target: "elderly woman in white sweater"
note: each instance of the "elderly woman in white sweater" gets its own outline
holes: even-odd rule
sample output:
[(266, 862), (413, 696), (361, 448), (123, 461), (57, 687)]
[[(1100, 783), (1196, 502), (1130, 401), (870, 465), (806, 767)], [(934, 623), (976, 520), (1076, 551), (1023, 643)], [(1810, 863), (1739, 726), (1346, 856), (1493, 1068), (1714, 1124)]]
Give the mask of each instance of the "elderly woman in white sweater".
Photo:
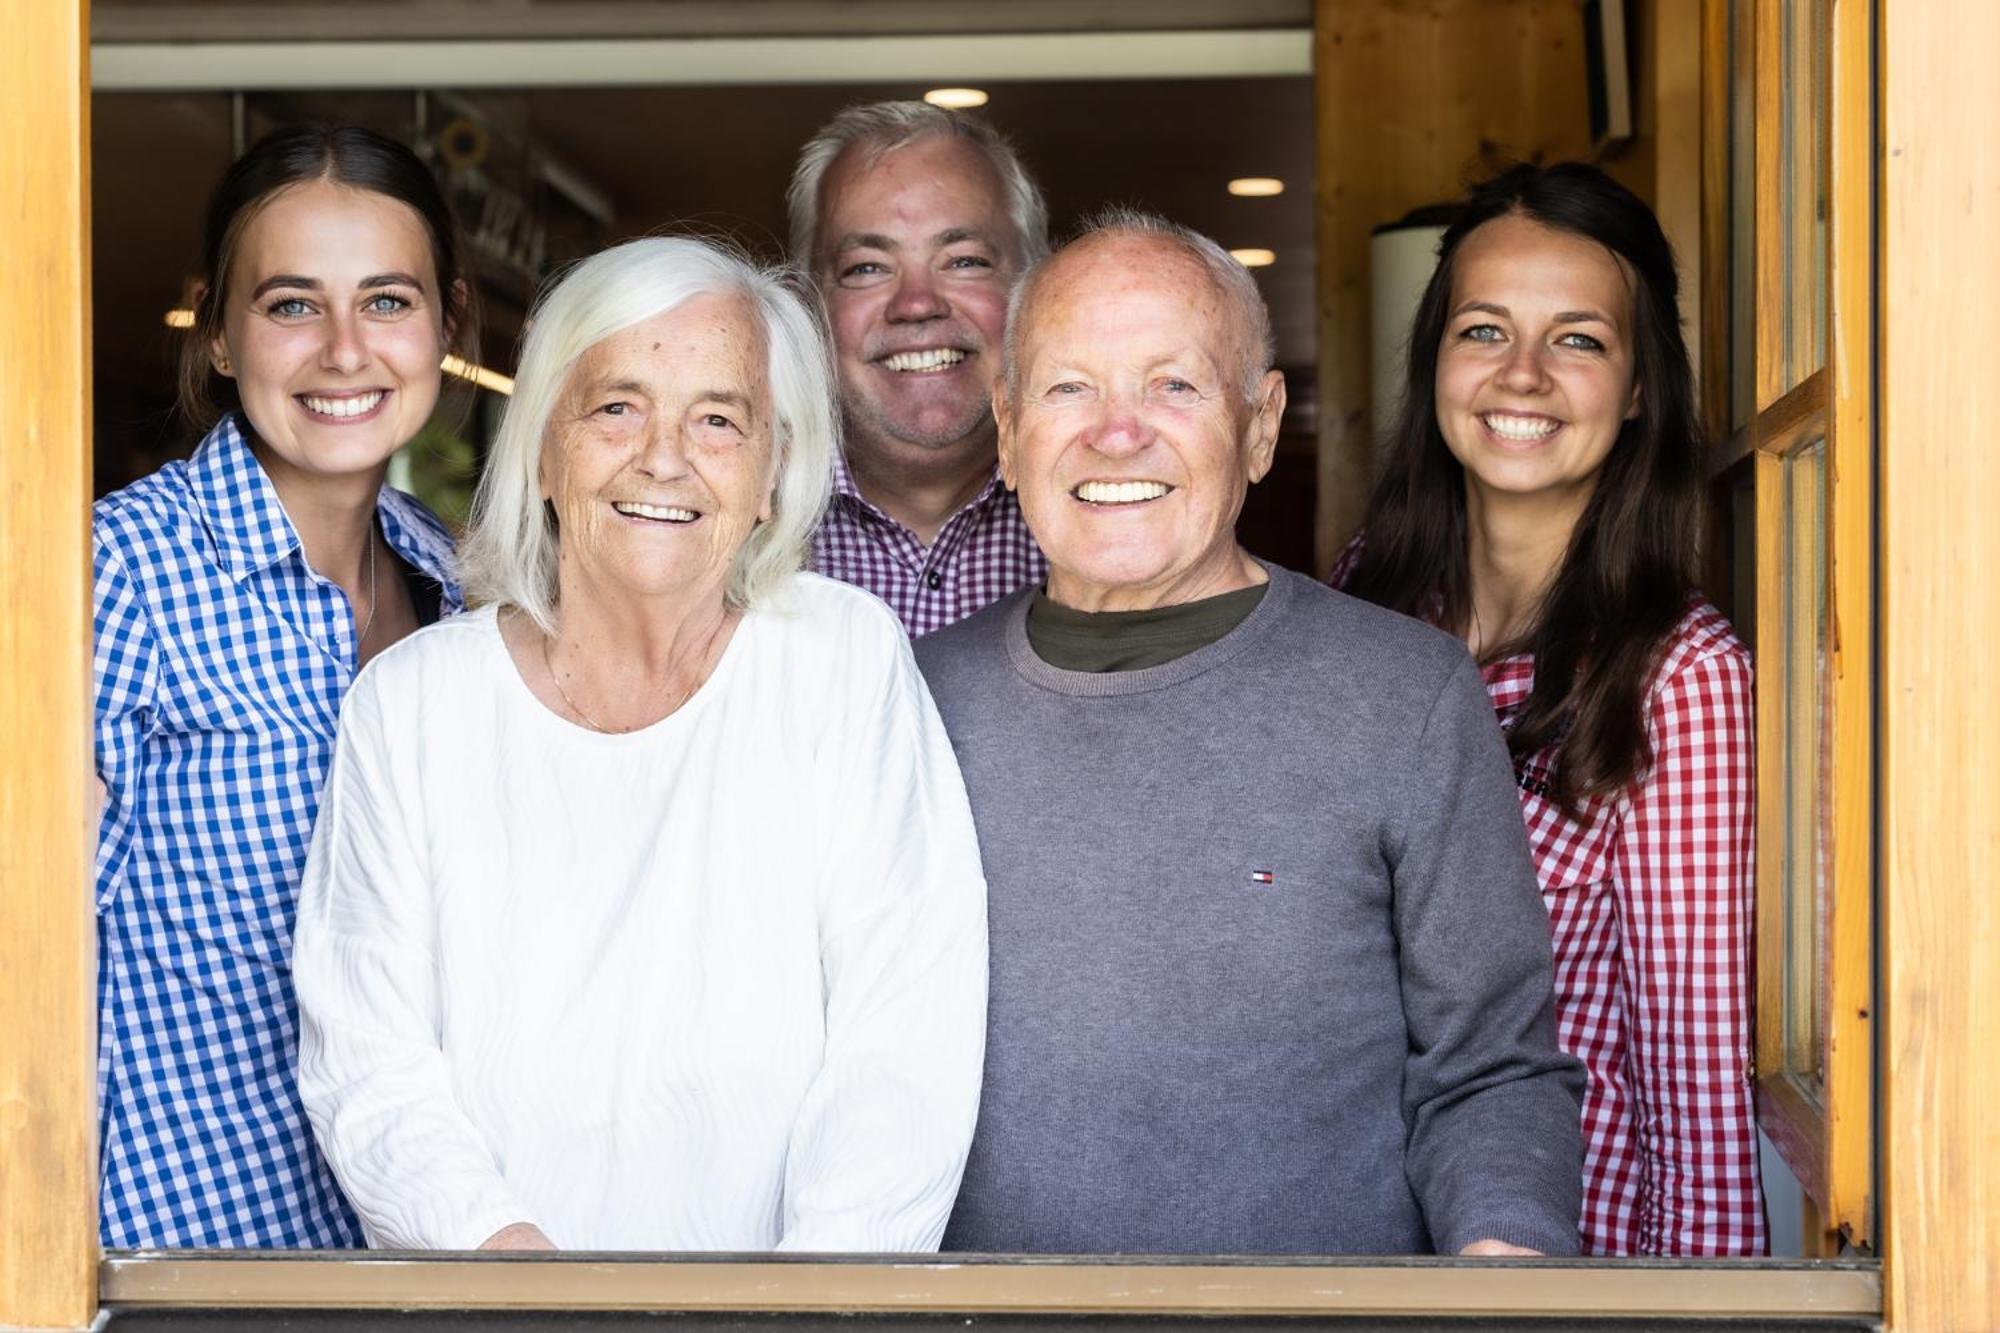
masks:
[(471, 612), (385, 651), (352, 686), (304, 882), (295, 947), (302, 1093), (317, 1137), (374, 1246), (399, 1249), (934, 1250), (949, 1214), (973, 1129), (983, 1048), (986, 967), (984, 885), (965, 795), (951, 749), (895, 618), (867, 593), (799, 571), (828, 488), (835, 431), (824, 337), (802, 301), (777, 277), (700, 240), (654, 238), (620, 246), (582, 263), (538, 306), (462, 556)]

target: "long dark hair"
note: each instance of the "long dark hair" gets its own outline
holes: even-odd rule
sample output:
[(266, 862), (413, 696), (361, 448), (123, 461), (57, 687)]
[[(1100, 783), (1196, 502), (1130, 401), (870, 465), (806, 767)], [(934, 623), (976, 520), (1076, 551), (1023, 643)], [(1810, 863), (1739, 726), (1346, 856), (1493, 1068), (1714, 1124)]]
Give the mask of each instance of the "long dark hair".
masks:
[(1434, 381), (1452, 296), (1454, 257), (1467, 236), (1488, 221), (1512, 214), (1595, 241), (1623, 261), (1634, 275), (1635, 376), (1640, 389), (1639, 414), (1622, 425), (1556, 575), (1527, 633), (1501, 650), (1533, 654), (1535, 687), (1510, 729), (1507, 743), (1517, 762), (1558, 740), (1563, 744), (1551, 780), (1552, 796), (1574, 816), (1587, 798), (1616, 794), (1650, 765), (1643, 696), (1659, 647), (1683, 617), (1692, 587), (1703, 506), (1703, 444), (1689, 359), (1680, 325), (1677, 274), (1671, 248), (1648, 205), (1593, 166), (1568, 162), (1544, 168), (1522, 164), (1476, 186), (1441, 242), (1439, 263), (1424, 293), (1410, 334), (1404, 395), (1366, 515), (1365, 544), (1346, 590), (1359, 597), (1457, 629), (1470, 617), (1465, 473), (1445, 444), (1435, 414)]
[(194, 304), (194, 320), (181, 348), (178, 394), (181, 412), (197, 429), (206, 429), (220, 413), (214, 392), (219, 388), (234, 397), (229, 380), (213, 373), (208, 350), (222, 331), (231, 262), (244, 231), (266, 203), (287, 187), (322, 179), (384, 196), (409, 206), (423, 222), (429, 243), (448, 348), (467, 360), (476, 360), (477, 326), (469, 282), (461, 283), (463, 249), (455, 219), (432, 173), (410, 148), (386, 136), (359, 126), (304, 122), (281, 127), (259, 140), (224, 172), (211, 194), (206, 209), (200, 263), (201, 289)]

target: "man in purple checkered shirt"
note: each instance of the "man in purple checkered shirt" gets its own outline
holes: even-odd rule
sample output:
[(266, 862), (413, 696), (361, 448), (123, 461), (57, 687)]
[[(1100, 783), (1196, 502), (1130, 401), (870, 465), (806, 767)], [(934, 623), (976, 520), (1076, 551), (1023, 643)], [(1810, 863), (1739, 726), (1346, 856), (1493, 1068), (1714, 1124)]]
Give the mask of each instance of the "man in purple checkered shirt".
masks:
[(991, 388), (1000, 367), (1009, 295), (1018, 276), (1046, 252), (1046, 206), (1008, 142), (982, 119), (919, 102), (888, 102), (847, 108), (803, 148), (788, 191), (793, 257), (811, 273), (825, 303), (834, 344), (845, 426), (845, 457), (836, 460), (835, 494), (813, 544), (816, 570), (867, 589), (888, 603), (913, 637), (944, 627), (1021, 587), (1044, 580), (1048, 566), (997, 472)]

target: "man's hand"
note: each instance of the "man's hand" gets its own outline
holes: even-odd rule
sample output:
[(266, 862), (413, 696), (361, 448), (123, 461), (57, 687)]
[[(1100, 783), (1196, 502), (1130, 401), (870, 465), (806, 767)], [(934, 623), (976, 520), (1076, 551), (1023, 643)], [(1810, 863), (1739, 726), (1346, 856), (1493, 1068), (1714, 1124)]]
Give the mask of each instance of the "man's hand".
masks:
[(1541, 1257), (1543, 1252), (1534, 1249), (1512, 1245), (1492, 1238), (1486, 1238), (1472, 1242), (1461, 1249), (1460, 1255), (1472, 1257)]
[(558, 1248), (534, 1223), (520, 1222), (508, 1226), (495, 1233), (479, 1245), (478, 1249), (482, 1251), (554, 1251)]

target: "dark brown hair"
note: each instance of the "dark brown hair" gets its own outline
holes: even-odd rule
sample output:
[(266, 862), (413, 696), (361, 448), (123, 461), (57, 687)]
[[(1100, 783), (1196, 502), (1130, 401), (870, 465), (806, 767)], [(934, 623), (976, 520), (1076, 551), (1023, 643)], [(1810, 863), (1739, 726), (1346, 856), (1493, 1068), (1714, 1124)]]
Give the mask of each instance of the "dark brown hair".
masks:
[(252, 220), (280, 190), (320, 179), (382, 195), (408, 206), (421, 218), (427, 232), (448, 348), (468, 360), (476, 359), (477, 329), (471, 286), (461, 269), (463, 248), (453, 215), (432, 173), (411, 149), (389, 137), (358, 126), (306, 122), (281, 127), (258, 141), (227, 169), (212, 192), (206, 209), (200, 263), (201, 286), (194, 307), (194, 320), (180, 351), (179, 408), (194, 427), (204, 430), (235, 402), (217, 400), (216, 390), (230, 382), (213, 372), (208, 351), (222, 331), (230, 265), (241, 237)]
[(1680, 324), (1677, 274), (1671, 248), (1649, 207), (1594, 166), (1566, 163), (1544, 168), (1522, 164), (1476, 186), (1441, 242), (1439, 263), (1422, 297), (1410, 336), (1403, 401), (1388, 439), (1383, 470), (1369, 500), (1364, 548), (1346, 588), (1352, 594), (1459, 631), (1470, 617), (1465, 472), (1446, 446), (1435, 416), (1434, 380), (1452, 294), (1454, 257), (1467, 236), (1490, 220), (1513, 214), (1599, 243), (1634, 274), (1635, 377), (1640, 389), (1639, 415), (1623, 424), (1533, 623), (1518, 642), (1490, 646), (1495, 654), (1529, 652), (1535, 659), (1535, 686), (1507, 736), (1517, 762), (1561, 740), (1551, 795), (1574, 816), (1586, 798), (1618, 793), (1651, 763), (1643, 711), (1645, 690), (1662, 643), (1682, 618), (1692, 589), (1703, 502), (1703, 444), (1689, 359)]

